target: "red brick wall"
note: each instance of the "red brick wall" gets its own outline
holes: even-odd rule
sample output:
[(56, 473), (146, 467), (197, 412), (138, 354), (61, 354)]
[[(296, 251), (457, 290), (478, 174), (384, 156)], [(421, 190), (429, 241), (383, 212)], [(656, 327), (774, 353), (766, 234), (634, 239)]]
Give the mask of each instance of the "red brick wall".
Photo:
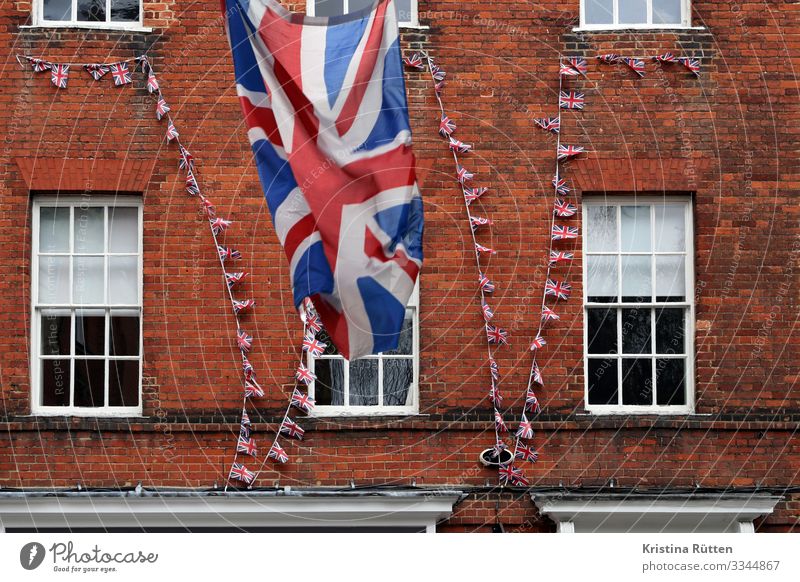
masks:
[[(534, 117), (555, 113), (559, 52), (590, 57), (589, 79), (575, 83), (586, 93), (587, 110), (563, 115), (563, 142), (585, 145), (592, 153), (566, 170), (578, 193), (692, 193), (695, 201), (696, 339), (696, 415), (672, 419), (583, 417), (581, 262), (568, 268), (575, 299), (562, 307), (547, 348), (537, 441), (542, 460), (529, 471), (536, 485), (599, 485), (614, 477), (620, 486), (784, 487), (799, 483), (800, 447), (794, 434), (797, 424), (798, 339), (796, 335), (798, 264), (798, 86), (791, 69), (799, 64), (800, 4), (693, 1), (693, 23), (705, 28), (680, 32), (577, 33), (578, 2), (420, 1), (424, 30), (404, 31), (404, 47), (430, 49), (449, 74), (445, 101), (464, 141), (476, 144), (468, 166), (491, 191), (477, 207), (496, 222), (485, 242), (499, 251), (487, 269), (498, 287), (493, 304), (498, 322), (512, 332), (510, 347), (499, 352), (506, 399), (516, 400), (522, 394), (544, 271), (554, 142), (531, 125)], [(184, 142), (195, 155), (201, 187), (236, 225), (225, 241), (243, 252), (251, 280), (243, 289), (259, 303), (247, 326), (257, 343), (251, 359), (268, 389), (257, 430), (270, 428), (287, 397), (300, 332), (289, 291), (286, 262), (273, 231), (254, 168), (233, 85), (231, 62), (216, 3), (145, 2), (145, 24), (152, 33), (19, 28), (29, 22), (29, 2), (4, 3), (0, 9), (0, 41), (8, 49), (1, 76), (0, 227), (2, 273), (0, 309), (8, 314), (0, 340), (0, 486), (102, 486), (134, 484), (205, 486), (222, 481), (232, 454), (240, 396), (234, 334), (207, 229), (184, 192), (172, 145), (166, 144), (141, 80), (120, 89), (73, 69), (67, 91), (55, 91), (46, 76), (18, 68), (14, 53), (40, 55), (54, 61), (106, 61), (149, 53)], [(435, 132), (439, 114), (426, 76), (409, 72), (408, 89), (426, 211), (426, 261), (421, 290), (420, 418), (396, 421), (309, 422), (306, 442), (287, 447), (293, 461), (279, 473), (270, 467), (262, 484), (339, 485), (349, 482), (481, 486), (494, 475), (476, 464), (477, 453), (492, 443), (482, 331), (468, 231), (446, 148)], [(105, 177), (93, 177), (92, 188), (142, 175), (145, 207), (145, 418), (132, 422), (29, 418), (30, 191), (82, 184), (74, 175), (40, 160), (70, 158), (66, 166), (100, 168)], [(665, 51), (702, 56), (703, 74), (698, 81), (678, 67), (660, 68), (648, 61), (646, 78), (639, 80), (621, 66), (597, 66), (595, 54), (650, 55)], [(469, 531), (493, 523), (496, 496), (475, 493), (446, 528)], [(502, 499), (506, 526), (535, 531), (553, 529), (535, 516), (531, 502)], [(796, 500), (786, 504), (760, 527), (771, 530), (791, 528), (800, 514)]]

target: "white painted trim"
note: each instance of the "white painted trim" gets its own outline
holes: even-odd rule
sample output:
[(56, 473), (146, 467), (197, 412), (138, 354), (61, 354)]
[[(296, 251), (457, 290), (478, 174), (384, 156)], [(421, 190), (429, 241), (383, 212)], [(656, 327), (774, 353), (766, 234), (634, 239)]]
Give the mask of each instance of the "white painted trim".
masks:
[(77, 0), (72, 0), (72, 6), (71, 10), (73, 18), (67, 21), (50, 21), (44, 19), (44, 6), (45, 0), (33, 0), (32, 11), (32, 25), (24, 25), (19, 28), (72, 28), (91, 29), (148, 32), (153, 30), (143, 26), (144, 14), (143, 0), (139, 0), (139, 21), (111, 21), (111, 0), (106, 0), (106, 20), (102, 22), (77, 21)]
[[(419, 20), (419, 13), (418, 0), (411, 0), (410, 7), (412, 17), (411, 21), (398, 21), (399, 28), (422, 29), (428, 29), (429, 26), (420, 25)], [(315, 16), (315, 0), (307, 0), (306, 5), (306, 14), (309, 16)], [(349, 0), (343, 0), (343, 14), (347, 14), (349, 11)]]
[(570, 521), (558, 521), (557, 524), (557, 533), (575, 533), (574, 523)]
[(618, 23), (619, 17), (619, 0), (612, 0), (613, 17), (612, 17), (613, 23), (603, 24), (586, 24), (585, 5), (586, 0), (580, 0), (580, 26), (572, 29), (575, 31), (629, 30), (664, 30), (699, 29), (703, 27), (691, 27), (691, 0), (682, 0), (681, 5), (681, 22), (677, 23), (663, 24), (653, 23), (653, 0), (647, 0), (647, 22), (638, 24), (624, 23)]

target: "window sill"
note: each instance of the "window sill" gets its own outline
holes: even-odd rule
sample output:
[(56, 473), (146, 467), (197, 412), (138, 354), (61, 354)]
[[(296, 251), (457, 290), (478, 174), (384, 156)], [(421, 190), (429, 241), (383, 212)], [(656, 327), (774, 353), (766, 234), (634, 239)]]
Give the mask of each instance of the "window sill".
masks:
[(399, 27), (402, 31), (403, 29), (416, 30), (427, 30), (431, 27), (427, 25), (418, 24), (420, 23), (414, 24), (409, 23), (407, 24), (399, 24)]
[(711, 416), (709, 415), (699, 415), (695, 414), (692, 406), (669, 407), (615, 406), (586, 406), (584, 413), (580, 416), (589, 417), (612, 416), (620, 416), (624, 415), (640, 417), (647, 416), (655, 417), (664, 416)]
[(139, 25), (134, 26), (108, 23), (98, 24), (62, 23), (54, 23), (50, 24), (22, 25), (18, 26), (22, 30), (75, 29), (97, 31), (126, 32), (132, 32), (149, 33), (153, 31), (153, 28)]
[(329, 406), (328, 407), (316, 406), (309, 415), (309, 418), (317, 418), (321, 420), (338, 419), (356, 420), (363, 419), (408, 418), (415, 418), (427, 416), (428, 415), (420, 415), (418, 409), (411, 407), (393, 407), (395, 408), (384, 407), (378, 410), (368, 410), (373, 407), (348, 408)]
[(650, 32), (693, 31), (702, 31), (707, 29), (703, 26), (667, 25), (587, 25), (572, 28), (572, 32), (588, 32), (592, 33), (615, 32)]
[(110, 411), (106, 410), (99, 412), (95, 410), (70, 410), (38, 409), (31, 412), (29, 418), (34, 419), (39, 417), (56, 418), (60, 418), (67, 420), (74, 418), (85, 419), (132, 419), (139, 420), (149, 418), (144, 416), (142, 409), (125, 409), (117, 411)]

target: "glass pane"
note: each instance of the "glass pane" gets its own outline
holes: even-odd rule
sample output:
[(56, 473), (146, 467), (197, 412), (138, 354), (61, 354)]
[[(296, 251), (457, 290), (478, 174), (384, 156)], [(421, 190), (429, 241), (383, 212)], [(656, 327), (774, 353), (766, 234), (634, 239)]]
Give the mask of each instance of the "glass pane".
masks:
[(676, 302), (685, 301), (686, 297), (685, 270), (685, 256), (658, 256), (656, 259), (656, 300), (660, 302)]
[(69, 257), (63, 257), (43, 256), (39, 258), (38, 291), (38, 301), (41, 303), (69, 303)]
[(109, 365), (109, 406), (120, 406), (135, 407), (139, 405), (139, 361), (130, 361), (110, 360)]
[(44, 20), (59, 21), (71, 20), (71, 0), (44, 0), (44, 12), (43, 10)]
[(111, 355), (126, 356), (134, 356), (139, 355), (139, 317), (119, 316), (112, 316), (110, 319), (110, 339), (109, 349)]
[(314, 383), (314, 397), (317, 405), (323, 405), (342, 406), (344, 402), (344, 360), (340, 358), (334, 359), (319, 359), (315, 360), (315, 368), (314, 372), (317, 377)]
[(81, 355), (101, 356), (105, 355), (105, 318), (102, 310), (86, 310), (76, 312), (75, 323), (75, 355)]
[(619, 0), (618, 17), (619, 15), (619, 23), (624, 24), (647, 24), (647, 0)]
[(413, 352), (413, 310), (407, 310), (399, 338), (398, 349), (385, 352), (386, 354), (397, 355), (411, 355)]
[(374, 0), (349, 0), (348, 7), (348, 12), (354, 12), (366, 8), (370, 7), (374, 4)]
[(109, 304), (138, 304), (138, 279), (137, 275), (138, 265), (138, 257), (132, 256), (115, 257), (109, 257)]
[(685, 377), (685, 359), (656, 359), (656, 373), (657, 405), (686, 405)]
[(614, 405), (618, 404), (618, 367), (616, 359), (611, 358), (607, 359), (589, 359), (587, 367), (589, 398), (589, 404), (602, 405)]
[(105, 22), (106, 18), (105, 11), (105, 0), (77, 0), (78, 12), (77, 19), (78, 21), (101, 22)]
[(587, 206), (586, 248), (588, 252), (613, 252), (617, 250), (617, 226), (616, 207), (608, 206)]
[(140, 20), (139, 13), (139, 0), (111, 0), (111, 21), (120, 21), (137, 22)]
[(344, 14), (344, 4), (343, 0), (315, 0), (315, 16), (334, 16)]
[(646, 252), (651, 250), (650, 211), (650, 206), (621, 206), (621, 248), (622, 252)]
[(75, 359), (75, 388), (74, 405), (81, 407), (100, 407), (104, 405), (105, 378), (105, 360), (93, 360)]
[(407, 22), (413, 22), (413, 15), (411, 9), (411, 0), (396, 0), (395, 3), (396, 8), (398, 17), (398, 22), (402, 23)]
[(682, 24), (681, 13), (681, 2), (684, 0), (653, 0), (653, 23), (658, 24)]
[(69, 390), (70, 388), (70, 362), (68, 359), (60, 360), (53, 360), (50, 359), (41, 361), (42, 383), (42, 405), (47, 406), (69, 406), (70, 402)]
[(404, 406), (412, 403), (407, 401), (409, 394), (409, 389), (413, 381), (413, 363), (412, 359), (407, 359), (384, 359), (383, 362), (383, 401), (384, 406)]
[(89, 207), (85, 208), (75, 207), (74, 212), (74, 253), (100, 253), (104, 252), (104, 207)]
[(622, 309), (622, 337), (623, 353), (628, 354), (647, 354), (651, 353), (651, 309), (646, 308), (642, 309)]
[(685, 353), (684, 309), (663, 309), (656, 312), (656, 351), (660, 354), (681, 354)]
[(69, 226), (70, 208), (44, 207), (40, 209), (39, 234), (39, 253), (54, 252), (69, 252)]
[(618, 285), (618, 271), (617, 264), (618, 260), (616, 256), (594, 256), (590, 255), (586, 257), (588, 263), (587, 270), (587, 298), (589, 302), (594, 302), (609, 303), (617, 301), (618, 293), (617, 289)]
[(679, 205), (655, 206), (655, 239), (656, 251), (677, 252), (683, 252), (685, 249), (685, 208)]
[(70, 315), (55, 314), (44, 312), (41, 316), (40, 326), (41, 344), (41, 355), (70, 355), (71, 324), (71, 319)]
[(587, 314), (588, 353), (593, 354), (604, 354), (617, 353), (617, 309), (588, 309)]
[(585, 0), (585, 24), (613, 24), (613, 0)]
[(75, 257), (73, 260), (73, 302), (76, 304), (104, 304), (103, 265), (104, 261), (103, 257)]
[(138, 208), (122, 207), (109, 208), (109, 251), (113, 253), (134, 253), (138, 252)]
[(374, 358), (363, 358), (350, 362), (349, 375), (350, 373), (349, 382), (350, 405), (367, 406), (374, 406), (378, 404), (378, 360)]
[(652, 287), (651, 256), (622, 256), (622, 298), (623, 302), (630, 302), (651, 301), (652, 295)]
[(653, 405), (652, 359), (622, 359), (622, 403), (625, 405)]

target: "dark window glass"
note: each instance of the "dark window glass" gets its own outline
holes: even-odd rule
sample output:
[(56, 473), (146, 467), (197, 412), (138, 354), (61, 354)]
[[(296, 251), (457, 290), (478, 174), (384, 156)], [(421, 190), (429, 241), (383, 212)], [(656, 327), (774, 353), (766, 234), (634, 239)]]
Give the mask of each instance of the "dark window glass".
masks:
[(363, 358), (350, 362), (349, 375), (349, 395), (350, 405), (359, 406), (373, 406), (378, 404), (378, 360), (373, 358)]
[(75, 389), (74, 405), (80, 407), (100, 407), (104, 405), (105, 378), (105, 360), (97, 360), (75, 359)]
[(69, 406), (70, 402), (70, 360), (55, 360), (49, 359), (42, 361), (42, 405), (47, 406)]
[(409, 389), (413, 381), (413, 360), (404, 358), (402, 359), (386, 359), (383, 363), (383, 404), (387, 406), (406, 406)]
[(617, 309), (589, 309), (587, 313), (588, 329), (588, 352), (591, 354), (606, 354), (617, 353)]
[(111, 20), (119, 22), (125, 21), (129, 22), (140, 21), (139, 10), (139, 0), (111, 0)]
[(622, 385), (622, 403), (625, 405), (653, 405), (652, 359), (630, 359), (626, 358), (622, 360), (622, 372), (623, 376)]
[(588, 368), (589, 404), (598, 405), (614, 405), (618, 404), (618, 375), (617, 360), (612, 358), (607, 359), (588, 359)]
[(105, 22), (106, 18), (105, 9), (105, 0), (78, 0), (77, 7), (78, 8), (77, 17), (77, 21), (96, 22)]
[(630, 354), (643, 354), (651, 352), (651, 310), (648, 308), (637, 309), (622, 309), (622, 335), (623, 353)]
[(105, 317), (102, 315), (87, 315), (77, 311), (75, 319), (76, 323), (75, 351), (76, 355), (85, 355), (100, 356), (105, 355)]
[(684, 309), (663, 309), (657, 311), (656, 330), (656, 351), (660, 354), (685, 354)]
[(315, 16), (334, 16), (344, 14), (344, 4), (343, 0), (315, 0)]
[(318, 405), (325, 405), (340, 406), (344, 404), (344, 361), (340, 359), (317, 359), (315, 362), (315, 374), (317, 378), (314, 384), (314, 394), (315, 400)]
[(109, 365), (109, 406), (121, 406), (134, 407), (139, 405), (139, 365), (138, 361), (125, 360), (110, 360)]
[(71, 12), (72, 0), (44, 0), (43, 15), (45, 20), (58, 21), (71, 20)]
[(656, 367), (657, 405), (686, 405), (685, 377), (685, 359), (656, 359)]
[(374, 0), (349, 0), (349, 7), (348, 9), (350, 13), (370, 7), (375, 3)]
[(135, 356), (139, 354), (139, 317), (115, 316), (110, 317), (110, 355), (125, 356)]
[(41, 351), (42, 355), (69, 355), (70, 351), (71, 323), (71, 319), (69, 315), (58, 315), (42, 314), (41, 319)]

